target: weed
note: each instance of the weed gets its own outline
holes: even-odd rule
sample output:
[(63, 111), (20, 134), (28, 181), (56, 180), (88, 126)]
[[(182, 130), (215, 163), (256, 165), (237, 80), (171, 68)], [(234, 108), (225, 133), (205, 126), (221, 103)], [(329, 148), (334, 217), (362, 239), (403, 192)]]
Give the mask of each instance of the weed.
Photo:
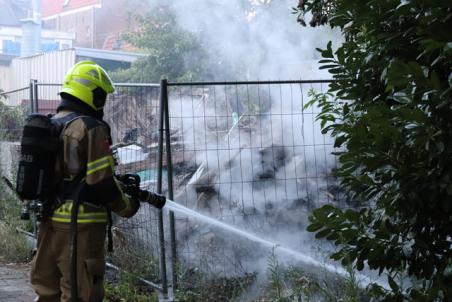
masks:
[(4, 222), (0, 222), (0, 237), (2, 241), (2, 244), (0, 244), (0, 260), (11, 262), (25, 262), (29, 259), (31, 250), (27, 242), (24, 234), (18, 232), (13, 225)]
[(0, 245), (0, 258), (5, 261), (12, 262), (26, 262), (30, 256), (31, 249), (27, 242), (26, 237), (23, 233), (18, 232), (16, 228), (22, 228), (27, 227), (25, 223), (19, 220), (20, 212), (20, 206), (17, 201), (12, 195), (8, 193), (8, 188), (2, 183), (0, 183), (0, 237), (2, 241)]
[(176, 300), (183, 302), (193, 302), (210, 301), (223, 302), (235, 301), (240, 295), (244, 293), (249, 286), (256, 280), (256, 274), (246, 273), (242, 276), (228, 277), (221, 277), (213, 273), (209, 273), (203, 272), (197, 268), (189, 268), (180, 264), (177, 269), (178, 277), (178, 287), (175, 293)]
[(348, 275), (345, 278), (336, 276), (332, 277), (325, 272), (320, 279), (312, 274), (305, 272), (301, 268), (293, 266), (286, 268), (280, 264), (273, 250), (267, 260), (268, 284), (264, 287), (263, 301), (281, 302), (298, 301), (308, 302), (313, 301), (338, 302), (355, 302), (366, 301), (364, 293), (358, 286), (356, 276), (352, 268), (347, 268)]
[(136, 275), (139, 275), (150, 281), (158, 283), (160, 282), (160, 276), (159, 259), (150, 254), (140, 243), (140, 239), (130, 235), (125, 235), (117, 229), (115, 229), (113, 234), (114, 252), (108, 255), (108, 261), (118, 266), (123, 270)]
[(104, 301), (109, 302), (158, 302), (158, 297), (156, 293), (146, 288), (140, 286), (139, 281), (134, 275), (127, 273), (120, 273), (119, 278), (113, 281), (106, 281), (105, 286), (105, 297)]
[(279, 302), (284, 302), (289, 301), (288, 297), (284, 297), (284, 293), (283, 293), (285, 286), (282, 274), (282, 271), (275, 253), (275, 248), (273, 248), (271, 254), (268, 258), (267, 263), (268, 267), (267, 269), (269, 276), (269, 281), (270, 297), (272, 301)]

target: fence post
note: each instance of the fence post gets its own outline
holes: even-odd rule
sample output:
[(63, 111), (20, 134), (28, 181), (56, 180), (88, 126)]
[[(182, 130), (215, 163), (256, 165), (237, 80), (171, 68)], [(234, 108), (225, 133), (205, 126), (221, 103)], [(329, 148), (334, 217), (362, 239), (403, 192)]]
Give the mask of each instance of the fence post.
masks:
[[(157, 187), (157, 193), (162, 194), (162, 180), (163, 158), (163, 135), (164, 130), (163, 126), (164, 122), (164, 101), (167, 97), (166, 84), (165, 80), (162, 79), (160, 89), (160, 97), (159, 120), (159, 130), (158, 153), (158, 164)], [(166, 295), (168, 291), (166, 264), (165, 240), (164, 238), (163, 215), (163, 210), (159, 208), (158, 213), (158, 225), (160, 248), (160, 270), (162, 281), (162, 292)]]
[(29, 104), (31, 112), (32, 114), (34, 111), (34, 80), (30, 79), (29, 90)]
[(37, 80), (33, 80), (33, 95), (34, 93), (33, 100), (33, 106), (32, 104), (33, 112), (31, 113), (38, 113), (39, 111), (39, 109), (38, 104), (39, 106), (38, 97), (38, 87)]
[[(169, 121), (169, 112), (168, 97), (167, 80), (163, 80), (161, 84), (162, 89), (165, 93), (164, 106), (165, 128), (166, 139), (165, 146), (166, 144), (167, 166), (168, 195), (169, 200), (173, 200), (173, 170), (171, 150), (171, 137)], [(173, 211), (169, 211), (170, 227), (170, 234), (171, 254), (172, 282), (173, 290), (177, 289), (177, 271), (178, 267), (177, 260), (177, 247), (176, 243), (175, 220), (175, 216)]]

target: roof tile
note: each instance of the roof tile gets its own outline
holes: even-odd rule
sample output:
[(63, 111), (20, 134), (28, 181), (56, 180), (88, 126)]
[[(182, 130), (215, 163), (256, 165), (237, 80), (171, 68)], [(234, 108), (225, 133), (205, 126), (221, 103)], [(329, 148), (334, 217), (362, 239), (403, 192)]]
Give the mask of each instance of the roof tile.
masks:
[[(96, 4), (101, 4), (102, 0), (42, 0), (42, 17), (48, 17), (57, 14), (88, 6)], [(65, 1), (68, 3), (64, 6)]]

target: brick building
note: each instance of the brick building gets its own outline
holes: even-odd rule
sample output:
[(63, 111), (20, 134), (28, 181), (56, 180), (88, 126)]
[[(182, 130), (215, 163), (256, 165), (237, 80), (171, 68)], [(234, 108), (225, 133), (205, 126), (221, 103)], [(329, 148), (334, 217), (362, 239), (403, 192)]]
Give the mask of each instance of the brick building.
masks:
[(130, 46), (123, 43), (120, 38), (121, 33), (126, 29), (133, 26), (133, 14), (142, 10), (145, 5), (145, 1), (131, 0), (42, 0), (42, 14), (43, 28), (75, 33), (75, 42), (74, 46), (113, 50), (131, 50)]

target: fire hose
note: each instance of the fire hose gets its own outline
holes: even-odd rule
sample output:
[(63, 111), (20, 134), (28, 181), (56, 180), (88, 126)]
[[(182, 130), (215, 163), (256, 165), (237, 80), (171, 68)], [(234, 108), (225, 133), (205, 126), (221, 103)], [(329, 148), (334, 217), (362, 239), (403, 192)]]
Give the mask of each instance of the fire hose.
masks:
[[(141, 189), (140, 184), (141, 181), (139, 175), (135, 174), (115, 174), (115, 178), (119, 181), (124, 192), (132, 198), (140, 202), (149, 204), (159, 209), (163, 208), (166, 202), (166, 197), (160, 194)], [(77, 221), (78, 209), (80, 198), (78, 193), (72, 210), (71, 225), (72, 240), (71, 259), (71, 296), (73, 297), (73, 301), (78, 301), (77, 278)], [(111, 238), (111, 224), (109, 227), (109, 248), (110, 250)]]

